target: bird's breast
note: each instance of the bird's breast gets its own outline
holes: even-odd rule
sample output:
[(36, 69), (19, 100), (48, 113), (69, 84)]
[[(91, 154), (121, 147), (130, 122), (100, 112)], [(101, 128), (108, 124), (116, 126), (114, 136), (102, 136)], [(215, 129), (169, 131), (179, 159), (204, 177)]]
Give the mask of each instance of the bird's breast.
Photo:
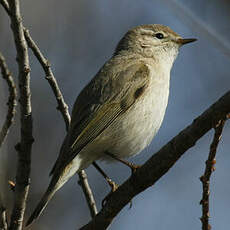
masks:
[(151, 141), (159, 129), (164, 117), (165, 111), (167, 106), (169, 90), (169, 78), (164, 79), (157, 79), (153, 76), (152, 76), (149, 84), (145, 91), (141, 96), (126, 112), (116, 119), (116, 121), (105, 131), (103, 135), (103, 139), (107, 142), (108, 149), (106, 150), (120, 157), (128, 157), (134, 155), (138, 153), (146, 147)]

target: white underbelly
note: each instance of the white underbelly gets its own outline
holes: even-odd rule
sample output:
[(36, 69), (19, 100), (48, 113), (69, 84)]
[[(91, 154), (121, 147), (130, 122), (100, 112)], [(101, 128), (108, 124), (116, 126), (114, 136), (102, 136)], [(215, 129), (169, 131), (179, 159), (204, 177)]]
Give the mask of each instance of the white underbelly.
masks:
[(104, 160), (110, 159), (104, 154), (105, 150), (121, 158), (125, 158), (139, 153), (148, 145), (149, 145), (159, 129), (163, 120), (168, 101), (169, 89), (169, 83), (161, 82), (159, 81), (154, 84), (158, 84), (156, 88), (148, 87), (147, 91), (144, 96), (139, 98), (139, 99), (132, 107), (119, 117), (102, 133), (92, 142), (87, 145), (77, 156), (75, 160), (79, 162), (81, 160), (80, 167), (81, 169), (85, 168), (94, 161), (100, 159)]
[(168, 100), (168, 90), (156, 95), (156, 92), (150, 92), (147, 94), (117, 120), (111, 126), (104, 134), (108, 142), (108, 151), (120, 157), (128, 157), (137, 154), (141, 151), (148, 145), (149, 145), (159, 129), (163, 120)]

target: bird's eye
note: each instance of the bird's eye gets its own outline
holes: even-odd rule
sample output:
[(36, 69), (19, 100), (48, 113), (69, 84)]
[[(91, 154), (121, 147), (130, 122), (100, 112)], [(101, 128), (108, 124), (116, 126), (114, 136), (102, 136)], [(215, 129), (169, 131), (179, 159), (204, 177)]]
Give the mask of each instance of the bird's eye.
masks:
[(157, 33), (155, 36), (157, 37), (155, 38), (162, 39), (164, 38), (164, 35), (161, 33)]

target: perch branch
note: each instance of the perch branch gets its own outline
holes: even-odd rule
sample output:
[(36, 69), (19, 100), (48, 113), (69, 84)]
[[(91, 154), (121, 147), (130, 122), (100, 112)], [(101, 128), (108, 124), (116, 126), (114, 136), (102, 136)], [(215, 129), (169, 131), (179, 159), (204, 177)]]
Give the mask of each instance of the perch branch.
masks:
[(193, 123), (183, 130), (156, 153), (140, 168), (114, 192), (112, 193), (102, 209), (90, 222), (81, 228), (81, 230), (99, 229), (102, 230), (106, 229), (111, 223), (116, 215), (120, 212), (122, 208), (130, 202), (135, 196), (154, 184), (164, 175), (189, 148), (193, 147), (200, 138), (219, 123), (220, 120), (224, 120), (230, 112), (230, 90), (201, 115), (194, 120)]
[(29, 186), (30, 167), (31, 159), (31, 152), (33, 140), (32, 131), (32, 110), (31, 103), (30, 80), (30, 68), (29, 61), (28, 50), (24, 35), (21, 15), (20, 11), (20, 7), (19, 0), (8, 0), (10, 12), (11, 26), (15, 42), (17, 53), (18, 70), (20, 102), (21, 133), (21, 138), (20, 142), (17, 146), (18, 154), (18, 160), (16, 176), (16, 183), (14, 197), (14, 202), (10, 225), (9, 230), (21, 230), (26, 206), (26, 202), (28, 194)]
[(8, 87), (9, 95), (7, 105), (8, 105), (8, 109), (6, 118), (4, 123), (0, 132), (0, 149), (5, 139), (14, 120), (15, 111), (16, 103), (16, 89), (14, 81), (7, 65), (5, 61), (5, 59), (1, 52), (0, 53), (0, 66), (3, 79), (5, 79), (7, 83)]
[(208, 159), (206, 162), (206, 166), (204, 174), (200, 177), (201, 183), (202, 181), (203, 193), (200, 203), (202, 206), (202, 217), (200, 218), (202, 223), (202, 230), (210, 230), (211, 228), (210, 224), (209, 223), (209, 216), (210, 218), (209, 211), (209, 204), (210, 184), (210, 178), (212, 173), (215, 169), (214, 164), (215, 166), (216, 161), (215, 158), (218, 145), (220, 141), (223, 129), (225, 122), (225, 120), (221, 120), (216, 126), (215, 128), (215, 132), (213, 140), (211, 145)]

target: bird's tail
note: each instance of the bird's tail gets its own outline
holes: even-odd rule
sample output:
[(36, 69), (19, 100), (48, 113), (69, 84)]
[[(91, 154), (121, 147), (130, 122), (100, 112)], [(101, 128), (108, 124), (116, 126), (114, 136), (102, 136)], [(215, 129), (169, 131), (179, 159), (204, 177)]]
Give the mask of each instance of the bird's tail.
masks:
[(54, 195), (56, 191), (60, 189), (79, 169), (81, 165), (81, 162), (77, 156), (75, 160), (75, 163), (70, 166), (61, 169), (57, 168), (54, 170), (52, 178), (48, 188), (42, 198), (34, 211), (28, 220), (26, 224), (26, 226), (30, 225), (31, 223), (39, 217), (45, 208), (48, 203)]
[(37, 219), (41, 214), (50, 200), (58, 189), (54, 187), (50, 188), (50, 185), (40, 201), (36, 208), (28, 220), (26, 224), (26, 226), (30, 225), (33, 221)]

